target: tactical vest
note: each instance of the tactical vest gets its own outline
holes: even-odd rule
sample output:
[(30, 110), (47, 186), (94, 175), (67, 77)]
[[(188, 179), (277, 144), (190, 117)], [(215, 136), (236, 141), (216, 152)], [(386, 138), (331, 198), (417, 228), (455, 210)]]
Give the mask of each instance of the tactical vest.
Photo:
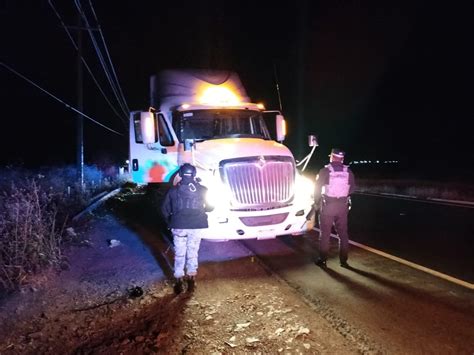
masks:
[(343, 165), (343, 171), (335, 171), (331, 164), (324, 166), (329, 169), (329, 183), (323, 186), (322, 193), (324, 195), (337, 198), (344, 197), (348, 197), (350, 187), (349, 182), (349, 177), (348, 166)]
[(175, 213), (182, 210), (187, 209), (203, 209), (204, 202), (201, 189), (199, 189), (199, 185), (193, 182), (186, 184), (180, 184), (178, 187), (178, 191), (176, 205), (176, 209)]

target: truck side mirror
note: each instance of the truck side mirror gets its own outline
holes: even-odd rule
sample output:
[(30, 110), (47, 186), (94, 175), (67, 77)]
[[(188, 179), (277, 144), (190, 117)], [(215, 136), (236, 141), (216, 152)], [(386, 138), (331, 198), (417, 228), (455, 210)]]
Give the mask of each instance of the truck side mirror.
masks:
[(157, 143), (157, 128), (155, 122), (155, 117), (153, 112), (140, 112), (140, 125), (142, 137), (143, 144)]
[(309, 147), (319, 146), (318, 142), (317, 141), (317, 137), (314, 135), (309, 135), (308, 138), (308, 143)]
[(283, 115), (279, 114), (277, 115), (276, 116), (276, 135), (277, 141), (281, 142), (285, 140), (286, 134), (286, 122)]

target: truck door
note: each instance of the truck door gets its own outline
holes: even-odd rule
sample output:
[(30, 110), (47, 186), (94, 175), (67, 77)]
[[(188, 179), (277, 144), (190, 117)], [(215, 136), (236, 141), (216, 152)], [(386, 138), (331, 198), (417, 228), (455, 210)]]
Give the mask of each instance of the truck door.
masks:
[(178, 169), (178, 143), (176, 138), (171, 129), (169, 124), (161, 112), (156, 113), (146, 112), (131, 112), (130, 139), (130, 166), (129, 170), (133, 181), (140, 184), (147, 183), (154, 183), (169, 182), (171, 177)]

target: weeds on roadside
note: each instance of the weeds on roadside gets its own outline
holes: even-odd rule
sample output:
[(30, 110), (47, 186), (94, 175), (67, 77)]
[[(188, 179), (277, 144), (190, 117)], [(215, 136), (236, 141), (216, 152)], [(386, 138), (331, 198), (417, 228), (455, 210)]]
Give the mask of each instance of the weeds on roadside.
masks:
[(58, 266), (63, 261), (61, 250), (62, 235), (65, 221), (57, 220), (58, 210), (53, 193), (43, 191), (35, 180), (30, 180), (21, 187), (12, 184), (8, 192), (4, 190), (0, 207), (0, 282), (3, 289), (10, 290), (23, 282), (28, 275), (34, 273), (47, 266)]
[(66, 261), (62, 251), (64, 242), (69, 238), (68, 233), (64, 233), (70, 216), (76, 214), (88, 204), (91, 198), (98, 193), (119, 186), (123, 181), (118, 179), (104, 178), (102, 174), (96, 167), (85, 167), (85, 184), (81, 187), (77, 180), (74, 167), (51, 168), (34, 171), (26, 169), (10, 168), (0, 170), (0, 290), (12, 290), (26, 281), (29, 276), (46, 268), (62, 266)]
[(399, 179), (366, 179), (360, 178), (356, 180), (358, 192), (365, 192), (398, 194), (424, 198), (435, 198), (453, 200), (470, 201), (474, 201), (474, 185), (465, 183), (444, 183), (419, 180)]

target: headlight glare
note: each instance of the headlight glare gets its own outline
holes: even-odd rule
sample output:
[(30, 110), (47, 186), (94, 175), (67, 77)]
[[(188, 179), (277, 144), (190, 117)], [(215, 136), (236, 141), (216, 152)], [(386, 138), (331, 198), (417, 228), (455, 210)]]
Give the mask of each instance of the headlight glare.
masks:
[(295, 198), (299, 201), (310, 199), (314, 199), (314, 184), (312, 180), (308, 178), (301, 175), (296, 175), (295, 186)]

